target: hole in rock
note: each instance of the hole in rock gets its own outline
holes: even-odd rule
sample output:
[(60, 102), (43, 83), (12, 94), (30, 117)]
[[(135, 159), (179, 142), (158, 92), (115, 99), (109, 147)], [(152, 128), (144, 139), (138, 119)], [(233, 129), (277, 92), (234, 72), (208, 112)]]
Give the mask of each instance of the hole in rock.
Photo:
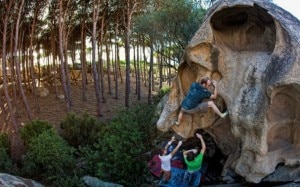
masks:
[(229, 48), (235, 51), (254, 51), (267, 52), (269, 53), (273, 51), (275, 46), (276, 40), (276, 35), (275, 24), (273, 19), (271, 15), (264, 9), (256, 5), (253, 7), (241, 6), (226, 8), (223, 9), (213, 15), (210, 22), (213, 29), (214, 34), (216, 43), (220, 46)]

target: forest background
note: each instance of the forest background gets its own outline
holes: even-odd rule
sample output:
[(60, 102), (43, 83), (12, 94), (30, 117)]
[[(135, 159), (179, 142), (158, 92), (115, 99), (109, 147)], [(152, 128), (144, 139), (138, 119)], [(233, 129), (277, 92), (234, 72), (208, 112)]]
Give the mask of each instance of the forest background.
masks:
[(146, 183), (150, 183), (146, 165), (145, 153), (156, 146), (154, 142), (158, 135), (153, 120), (156, 116), (155, 107), (159, 100), (168, 90), (184, 52), (184, 48), (202, 23), (207, 10), (216, 0), (71, 0), (0, 0), (1, 29), (0, 58), (1, 69), (0, 90), (0, 130), (0, 171), (32, 178), (54, 186), (80, 186), (80, 177), (90, 175), (121, 184), (139, 186)]

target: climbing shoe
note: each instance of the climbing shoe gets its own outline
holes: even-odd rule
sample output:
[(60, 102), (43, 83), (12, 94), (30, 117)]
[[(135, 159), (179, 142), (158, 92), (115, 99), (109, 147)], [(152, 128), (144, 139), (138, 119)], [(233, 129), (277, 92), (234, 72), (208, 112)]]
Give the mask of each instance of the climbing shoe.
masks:
[(224, 118), (229, 114), (227, 110), (226, 113), (225, 111), (222, 115), (221, 113), (221, 118)]

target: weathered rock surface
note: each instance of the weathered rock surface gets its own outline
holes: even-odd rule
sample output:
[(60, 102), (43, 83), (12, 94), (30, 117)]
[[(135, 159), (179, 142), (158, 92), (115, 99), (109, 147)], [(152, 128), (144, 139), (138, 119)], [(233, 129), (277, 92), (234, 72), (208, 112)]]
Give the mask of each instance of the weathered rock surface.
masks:
[(44, 87), (37, 87), (37, 94), (41, 97), (47, 97), (49, 94), (50, 93), (48, 89)]
[(86, 186), (91, 187), (123, 187), (123, 185), (115, 184), (116, 183), (105, 182), (95, 177), (88, 176), (84, 176), (82, 179), (84, 182)]
[[(33, 180), (24, 178), (18, 176), (14, 176), (9, 174), (4, 173), (0, 173), (0, 187), (43, 187), (45, 186)], [(103, 181), (95, 177), (88, 176), (84, 176), (83, 178), (82, 176), (82, 180), (87, 187), (123, 187), (123, 185), (121, 185), (113, 183)]]
[(0, 186), (3, 187), (43, 187), (45, 186), (33, 180), (15, 176), (3, 173), (0, 173)]
[[(177, 79), (173, 83), (171, 91), (157, 123), (158, 129), (165, 131), (170, 128), (185, 138), (191, 137), (196, 129), (203, 129), (209, 133), (222, 151), (228, 158), (223, 169), (224, 179), (234, 173), (244, 177), (247, 181), (257, 183), (263, 181), (300, 181), (300, 57), (300, 22), (288, 12), (267, 1), (259, 0), (220, 0), (209, 11), (203, 23), (186, 48), (185, 55), (179, 67)], [(223, 120), (210, 111), (204, 114), (184, 115), (180, 126), (173, 125), (178, 115), (180, 104), (188, 90), (191, 83), (198, 77), (209, 76), (218, 81), (219, 96), (215, 101), (220, 109), (229, 111), (229, 117)]]

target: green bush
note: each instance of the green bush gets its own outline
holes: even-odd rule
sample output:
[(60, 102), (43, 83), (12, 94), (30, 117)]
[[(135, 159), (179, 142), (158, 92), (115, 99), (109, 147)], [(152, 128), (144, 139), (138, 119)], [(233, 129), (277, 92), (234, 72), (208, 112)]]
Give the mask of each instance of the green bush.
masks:
[(97, 165), (100, 161), (101, 163), (101, 157), (100, 152), (101, 146), (98, 144), (96, 143), (91, 146), (85, 146), (83, 147), (79, 146), (76, 152), (76, 156), (79, 158), (78, 161), (78, 166), (76, 169), (76, 173), (77, 173), (82, 176), (85, 175), (89, 175), (94, 176), (98, 169), (97, 170)]
[(50, 130), (44, 131), (40, 134), (33, 137), (30, 141), (28, 145), (28, 151), (24, 157), (24, 171), (26, 175), (33, 176), (41, 176), (50, 181), (55, 181), (70, 175), (72, 174), (72, 171), (75, 164), (73, 156), (74, 151), (72, 147), (68, 146), (66, 141), (61, 138), (53, 129), (48, 129)]
[(9, 147), (9, 142), (8, 135), (4, 133), (0, 133), (0, 147), (3, 148), (8, 151)]
[[(26, 125), (22, 131), (25, 135), (23, 135), (28, 143), (28, 150), (23, 159), (23, 175), (34, 178), (40, 177), (39, 180), (45, 180), (56, 186), (79, 186), (83, 184), (79, 180), (82, 175), (89, 175), (98, 177), (102, 180), (123, 184), (126, 186), (139, 186), (145, 183), (148, 171), (144, 157), (145, 153), (149, 151), (151, 144), (151, 139), (157, 131), (156, 127), (151, 120), (154, 112), (154, 106), (150, 106), (145, 104), (141, 104), (123, 110), (107, 125), (97, 123), (95, 119), (86, 114), (82, 117), (78, 117), (73, 114), (69, 114), (64, 121), (60, 124), (64, 130), (63, 135), (65, 139), (61, 137), (55, 132), (53, 128), (48, 129), (48, 125), (41, 122)], [(68, 145), (67, 141), (78, 147), (76, 153), (73, 148)], [(33, 129), (35, 124), (38, 129)], [(75, 158), (75, 154), (77, 161), (75, 166)]]
[(157, 96), (156, 94), (153, 98), (154, 104), (158, 104), (163, 97), (168, 93), (170, 92), (171, 87), (167, 86), (165, 86), (161, 88), (157, 94)]
[(25, 124), (25, 126), (20, 129), (20, 134), (22, 139), (25, 143), (27, 146), (31, 139), (41, 134), (41, 133), (50, 129), (53, 129), (52, 125), (50, 123), (43, 121), (35, 120), (37, 121), (28, 122), (30, 123)]
[(62, 136), (69, 144), (75, 147), (82, 146), (90, 145), (96, 142), (100, 135), (101, 126), (100, 124), (96, 122), (95, 118), (92, 117), (87, 114), (84, 114), (81, 118), (72, 113), (69, 113), (65, 119), (61, 122), (61, 128), (63, 129)]
[(66, 176), (58, 178), (53, 182), (53, 186), (68, 187), (86, 187), (80, 177), (76, 176)]
[(9, 142), (8, 135), (3, 133), (0, 133), (0, 172), (8, 172), (11, 170), (13, 163), (12, 165), (12, 160), (9, 154)]
[(11, 169), (13, 165), (12, 162), (12, 160), (6, 149), (2, 147), (0, 147), (0, 172), (10, 172)]
[(145, 171), (147, 170), (146, 163), (143, 156), (148, 151), (149, 135), (150, 131), (145, 129), (151, 129), (151, 121), (154, 107), (146, 105), (136, 105), (136, 106), (127, 110), (121, 111), (117, 117), (107, 125), (105, 130), (99, 141), (98, 148), (98, 154), (100, 157), (96, 171), (96, 176), (107, 181), (111, 181), (129, 186), (138, 186), (144, 182), (145, 182)]

